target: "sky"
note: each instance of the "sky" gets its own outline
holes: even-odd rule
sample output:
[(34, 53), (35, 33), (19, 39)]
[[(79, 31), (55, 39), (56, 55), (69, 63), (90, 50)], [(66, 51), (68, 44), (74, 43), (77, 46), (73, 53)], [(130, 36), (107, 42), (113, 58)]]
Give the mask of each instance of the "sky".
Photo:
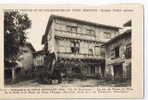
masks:
[(93, 11), (83, 12), (85, 11), (77, 12), (78, 11), (74, 12), (73, 11), (71, 12), (62, 12), (58, 11), (57, 13), (57, 11), (53, 12), (45, 11), (40, 12), (36, 11), (38, 12), (24, 12), (27, 13), (29, 18), (32, 22), (32, 24), (31, 28), (27, 30), (28, 34), (27, 35), (28, 39), (27, 40), (28, 42), (32, 42), (31, 43), (35, 49), (37, 51), (42, 49), (43, 48), (43, 44), (42, 46), (41, 43), (42, 37), (45, 32), (46, 26), (48, 22), (49, 18), (51, 14), (63, 16), (73, 18), (84, 20), (97, 23), (102, 24), (108, 25), (117, 26), (121, 27), (125, 22), (131, 19), (128, 15), (122, 12), (121, 13), (113, 12), (104, 12), (96, 11), (98, 12)]

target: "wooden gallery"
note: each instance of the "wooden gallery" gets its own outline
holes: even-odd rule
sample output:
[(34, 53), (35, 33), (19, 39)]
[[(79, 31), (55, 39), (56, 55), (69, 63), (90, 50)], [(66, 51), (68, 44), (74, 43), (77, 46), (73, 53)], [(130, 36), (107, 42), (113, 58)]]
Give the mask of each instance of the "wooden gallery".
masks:
[[(123, 50), (124, 46), (128, 46), (129, 44), (129, 49), (128, 47), (124, 48), (129, 50), (127, 52), (131, 53), (130, 50), (131, 39), (130, 35), (131, 33), (130, 31), (121, 33), (122, 28), (113, 26), (95, 23), (66, 17), (54, 15), (51, 15), (48, 22), (45, 33), (43, 36), (42, 41), (43, 46), (44, 44), (44, 51), (55, 54), (55, 61), (54, 70), (58, 70), (62, 73), (66, 74), (68, 76), (80, 77), (80, 76), (84, 77), (88, 77), (102, 79), (109, 76), (114, 77), (120, 76), (120, 78), (126, 77), (127, 76), (122, 73), (129, 73), (122, 69), (125, 67), (120, 68), (116, 68), (122, 66), (123, 62), (127, 61), (125, 56), (122, 60), (120, 64), (115, 64), (115, 60), (117, 59), (111, 59), (110, 58), (112, 56), (108, 57), (108, 53), (111, 55), (112, 50), (116, 50), (115, 51), (114, 53), (119, 53), (114, 55), (116, 56), (115, 57), (120, 59), (123, 55), (123, 53), (118, 54), (120, 53), (118, 51)], [(115, 68), (108, 67), (111, 65), (115, 66), (113, 67)], [(126, 41), (124, 38), (128, 38), (126, 43)], [(111, 62), (108, 62), (109, 58)], [(122, 48), (119, 47), (121, 45)], [(118, 47), (118, 50), (116, 48)], [(115, 78), (110, 78), (113, 79)]]

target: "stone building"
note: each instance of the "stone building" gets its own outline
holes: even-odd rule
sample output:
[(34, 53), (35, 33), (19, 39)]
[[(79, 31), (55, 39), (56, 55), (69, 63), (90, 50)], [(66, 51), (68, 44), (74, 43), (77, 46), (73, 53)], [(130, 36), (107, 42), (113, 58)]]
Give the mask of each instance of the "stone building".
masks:
[(123, 30), (122, 28), (121, 33), (117, 36), (113, 38), (107, 42), (105, 44), (106, 51), (105, 55), (106, 54), (105, 58), (106, 62), (105, 74), (106, 78), (110, 80), (110, 79), (115, 80), (126, 80), (131, 79), (131, 59), (132, 55), (131, 48), (131, 21), (129, 21), (123, 25)]
[(112, 26), (95, 23), (66, 17), (61, 16), (51, 15), (48, 22), (45, 33), (43, 36), (42, 41), (43, 46), (44, 44), (44, 49), (46, 52), (53, 53), (57, 56), (55, 58), (56, 60), (55, 69), (57, 69), (64, 73), (68, 76), (73, 76), (77, 77), (81, 76), (92, 77), (102, 78), (104, 77), (105, 67), (105, 49), (102, 45), (107, 41), (116, 36), (119, 34), (119, 27)]

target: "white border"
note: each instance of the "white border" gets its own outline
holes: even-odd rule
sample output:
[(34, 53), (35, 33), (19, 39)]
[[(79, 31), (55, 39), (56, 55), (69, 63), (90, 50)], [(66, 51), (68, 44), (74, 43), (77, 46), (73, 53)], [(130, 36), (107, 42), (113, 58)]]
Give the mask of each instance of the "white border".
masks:
[[(145, 76), (144, 81), (144, 99), (142, 100), (148, 100), (148, 77), (147, 79), (148, 73), (148, 52), (145, 51), (148, 51), (148, 45), (146, 45), (148, 42), (148, 29), (147, 31), (148, 23), (148, 0), (123, 0), (125, 1), (119, 0), (12, 0), (14, 1), (10, 0), (0, 0), (0, 4), (9, 4), (7, 3), (12, 4), (48, 4), (46, 3), (51, 4), (79, 4), (94, 5), (108, 4), (121, 3), (139, 3), (144, 4), (144, 25), (145, 23), (144, 28), (144, 72)], [(104, 100), (108, 100), (109, 99), (102, 99)], [(18, 99), (21, 100), (25, 100), (23, 99)], [(122, 100), (120, 99), (116, 99), (117, 100)], [(33, 99), (31, 100), (35, 100), (37, 99)], [(43, 99), (39, 99), (37, 100), (41, 100)], [(65, 99), (61, 99), (59, 100), (63, 100)], [(110, 99), (110, 100), (114, 100), (114, 99)], [(11, 99), (14, 100), (16, 99)], [(89, 100), (88, 98), (87, 100)]]

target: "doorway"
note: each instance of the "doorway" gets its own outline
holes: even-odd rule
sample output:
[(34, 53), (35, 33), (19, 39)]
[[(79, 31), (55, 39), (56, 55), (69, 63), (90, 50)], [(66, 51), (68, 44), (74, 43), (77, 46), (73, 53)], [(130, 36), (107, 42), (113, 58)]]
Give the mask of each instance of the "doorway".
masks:
[(114, 65), (114, 80), (119, 80), (119, 81), (123, 79), (123, 65), (121, 64), (117, 64), (119, 65)]

